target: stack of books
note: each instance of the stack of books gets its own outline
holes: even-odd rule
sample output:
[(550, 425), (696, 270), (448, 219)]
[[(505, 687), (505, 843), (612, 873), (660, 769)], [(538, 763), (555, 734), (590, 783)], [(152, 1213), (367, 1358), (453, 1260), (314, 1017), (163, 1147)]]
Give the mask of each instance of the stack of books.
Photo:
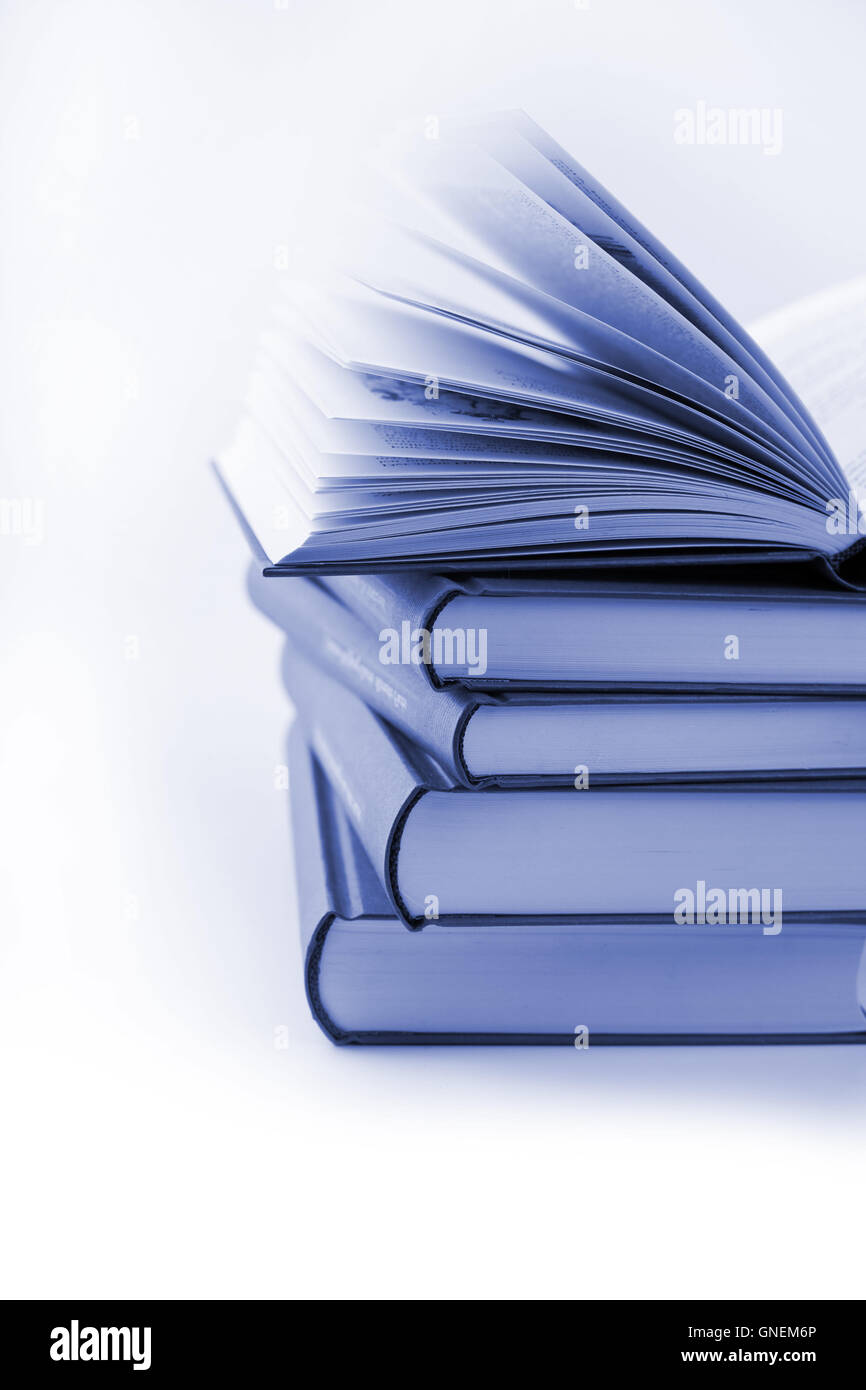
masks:
[(297, 714), (288, 751), (308, 1000), (324, 1031), (339, 1042), (540, 1042), (864, 1040), (866, 876), (861, 844), (866, 790), (866, 604), (861, 594), (866, 414), (851, 382), (851, 341), (864, 332), (863, 286), (812, 312), (799, 308), (779, 328), (821, 404), (830, 443), (769, 358), (669, 253), (547, 135), (521, 115), (437, 129), (435, 139), (396, 143), (370, 175), (392, 219), (365, 214), (337, 259), (291, 283), (263, 348), (237, 435), (217, 470), (254, 550), (248, 583), (253, 602), (285, 632), (283, 679)]

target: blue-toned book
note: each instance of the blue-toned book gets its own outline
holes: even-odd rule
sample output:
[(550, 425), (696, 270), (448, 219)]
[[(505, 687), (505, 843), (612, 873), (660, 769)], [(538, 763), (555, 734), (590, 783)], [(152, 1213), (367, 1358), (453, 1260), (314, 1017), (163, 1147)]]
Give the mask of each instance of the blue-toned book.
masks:
[(527, 575), (454, 577), (407, 573), (323, 577), (322, 582), (382, 640), (388, 637), (399, 660), (407, 660), (422, 643), (421, 671), (437, 689), (455, 682), (471, 688), (630, 688), (661, 691), (755, 692), (866, 691), (866, 601), (858, 594), (776, 583), (758, 589), (754, 576), (738, 585), (683, 569), (677, 581), (617, 576), (606, 580), (563, 578), (555, 573), (535, 578)]
[(396, 917), (343, 804), (296, 723), (290, 739), (289, 759), (295, 863), (307, 994), (314, 1017), (333, 1042), (379, 1044), (574, 1044), (866, 1041), (864, 1017), (866, 914), (852, 919), (792, 922), (771, 938), (756, 924), (677, 924), (672, 920), (613, 922), (601, 918), (572, 923), (541, 917), (527, 926), (470, 919), (455, 927), (432, 922), (422, 934), (408, 934)]
[(842, 584), (864, 582), (866, 409), (851, 369), (852, 339), (841, 331), (852, 304), (816, 306), (809, 388), (821, 418), (816, 420), (770, 357), (677, 260), (582, 167), (526, 116), (516, 113), (461, 123), (443, 121), (437, 139), (397, 138), (364, 183), (369, 210), (333, 230), (317, 228), (317, 252), (297, 264), (262, 347), (236, 436), (219, 460), (220, 473), (256, 537), (264, 563), (278, 573), (442, 569), (476, 573), (517, 566), (672, 563), (716, 556), (751, 564), (792, 560), (822, 567)]
[[(730, 695), (723, 699), (699, 695), (588, 693), (469, 691), (453, 684), (436, 691), (422, 671), (421, 653), (411, 645), (389, 662), (388, 628), (378, 635), (350, 608), (313, 579), (267, 579), (254, 564), (248, 572), (248, 588), (254, 603), (323, 668), (434, 758), (462, 786), (558, 784), (692, 780), (849, 777), (866, 775), (866, 699), (832, 697)], [(287, 686), (292, 686), (292, 648), (287, 646), (284, 666)], [(594, 627), (606, 620), (603, 606), (595, 620)]]
[(396, 913), (410, 929), (432, 922), (482, 917), (504, 921), (605, 916), (669, 918), (676, 909), (726, 911), (759, 902), (767, 931), (781, 930), (782, 920), (857, 915), (866, 907), (866, 866), (862, 854), (862, 818), (866, 809), (866, 787), (860, 782), (784, 787), (776, 783), (597, 788), (580, 779), (571, 788), (466, 790), (420, 747), (406, 739), (287, 639), (286, 681), (313, 750), (334, 786)]

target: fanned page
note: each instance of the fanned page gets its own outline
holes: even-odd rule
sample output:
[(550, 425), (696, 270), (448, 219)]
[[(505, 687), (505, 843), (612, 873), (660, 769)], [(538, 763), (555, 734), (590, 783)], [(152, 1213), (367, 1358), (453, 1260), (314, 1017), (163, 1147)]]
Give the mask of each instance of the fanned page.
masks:
[[(830, 365), (836, 330), (823, 332), (821, 311), (791, 312), (799, 346), (792, 373), (816, 408), (817, 424), (769, 357), (663, 247), (541, 129), (518, 112), (389, 142), (363, 179), (366, 204), (340, 220), (339, 236), (321, 235), (316, 257), (300, 259), (264, 338), (235, 439), (219, 460), (220, 474), (274, 571), (332, 573), (406, 567), (490, 570), (515, 565), (568, 565), (603, 559), (818, 555), (834, 561), (856, 542), (858, 528), (834, 524), (834, 506), (864, 480), (863, 390), (842, 355)], [(852, 342), (863, 331), (863, 291), (838, 305)], [(829, 415), (846, 474), (819, 428)], [(826, 389), (815, 388), (814, 372), (827, 368)]]
[(847, 494), (840, 499), (841, 509), (830, 524), (841, 525), (844, 519), (852, 533), (866, 534), (866, 519), (862, 510), (866, 505), (866, 275), (804, 299), (765, 317), (754, 326), (753, 334), (779, 364), (796, 389), (810, 402), (814, 416), (830, 443), (854, 498)]

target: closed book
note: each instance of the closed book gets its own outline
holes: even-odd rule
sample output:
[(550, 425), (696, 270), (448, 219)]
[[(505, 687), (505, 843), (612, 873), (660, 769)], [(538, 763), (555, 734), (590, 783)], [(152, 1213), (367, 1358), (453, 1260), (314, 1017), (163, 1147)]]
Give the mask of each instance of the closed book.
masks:
[(406, 573), (326, 577), (323, 583), (378, 634), (391, 634), (395, 650), (411, 651), (423, 638), (426, 657), (421, 669), (436, 688), (457, 682), (471, 688), (635, 688), (659, 690), (814, 692), (838, 690), (866, 692), (866, 602), (860, 595), (778, 583), (759, 590), (752, 579), (735, 584), (684, 571), (680, 581), (612, 578), (606, 581), (549, 575), (539, 579), (523, 574), (464, 578)]

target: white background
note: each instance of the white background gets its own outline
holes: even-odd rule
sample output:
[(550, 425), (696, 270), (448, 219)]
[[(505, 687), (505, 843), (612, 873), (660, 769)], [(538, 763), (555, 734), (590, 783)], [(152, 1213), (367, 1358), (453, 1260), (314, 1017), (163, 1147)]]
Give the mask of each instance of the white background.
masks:
[[(0, 49), (2, 496), (44, 502), (43, 543), (2, 535), (0, 978), (2, 1294), (22, 1296), (863, 1296), (864, 1050), (334, 1050), (309, 1019), (303, 999), (284, 794), (273, 786), (287, 715), (277, 675), (278, 639), (243, 598), (244, 545), (206, 467), (231, 426), (255, 338), (276, 285), (275, 256), (356, 146), (400, 116), (471, 106), (523, 106), (554, 133), (745, 319), (863, 269), (862, 77), (866, 12), (860, 4), (622, 0), (422, 3), (243, 0), (4, 0)], [(672, 112), (698, 102), (783, 108), (784, 151), (676, 146)], [(274, 1049), (277, 1027), (288, 1028), (288, 1049)]]

